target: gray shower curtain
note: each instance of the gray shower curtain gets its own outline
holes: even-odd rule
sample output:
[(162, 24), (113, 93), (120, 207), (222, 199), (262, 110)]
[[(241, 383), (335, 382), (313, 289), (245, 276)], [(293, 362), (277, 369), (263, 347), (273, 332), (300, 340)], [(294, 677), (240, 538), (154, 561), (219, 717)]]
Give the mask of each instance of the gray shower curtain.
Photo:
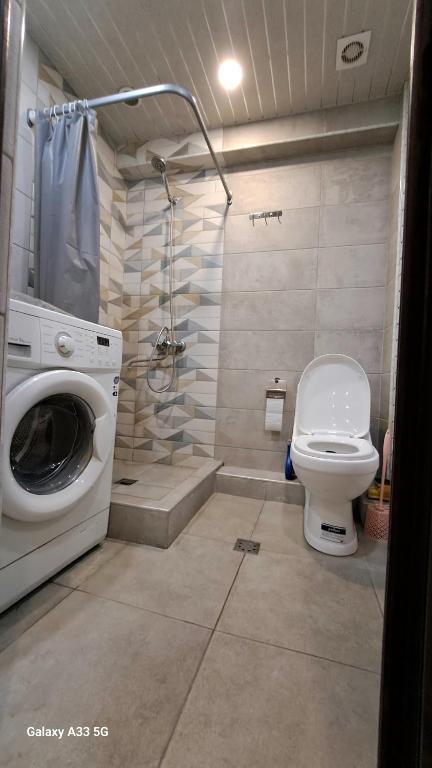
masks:
[(40, 298), (78, 317), (98, 323), (100, 290), (100, 220), (97, 164), (94, 140), (96, 116), (94, 111), (85, 110), (52, 119), (42, 112), (38, 112), (36, 125), (35, 186), (35, 294)]

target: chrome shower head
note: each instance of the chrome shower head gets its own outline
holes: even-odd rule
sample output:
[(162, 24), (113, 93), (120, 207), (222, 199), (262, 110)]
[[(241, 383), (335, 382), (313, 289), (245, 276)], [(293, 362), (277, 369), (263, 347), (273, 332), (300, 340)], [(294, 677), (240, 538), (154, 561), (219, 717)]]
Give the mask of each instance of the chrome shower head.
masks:
[(161, 174), (162, 179), (165, 186), (167, 196), (169, 201), (171, 205), (176, 205), (179, 199), (171, 195), (171, 194), (166, 174), (167, 165), (165, 159), (159, 156), (154, 155), (151, 160), (151, 164), (153, 168)]
[(166, 162), (162, 157), (155, 155), (154, 155), (151, 160), (152, 167), (160, 173), (163, 174), (166, 172)]

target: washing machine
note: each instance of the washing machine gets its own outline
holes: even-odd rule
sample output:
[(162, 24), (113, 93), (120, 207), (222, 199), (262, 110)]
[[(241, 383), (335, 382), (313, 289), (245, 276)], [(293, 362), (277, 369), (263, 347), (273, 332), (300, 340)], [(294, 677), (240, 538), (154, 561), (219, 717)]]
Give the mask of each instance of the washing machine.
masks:
[(2, 474), (2, 513), (0, 533), (0, 611), (4, 609), (105, 538), (108, 525), (116, 419), (123, 338), (119, 331), (93, 324), (41, 305), (11, 298), (10, 305), (3, 435)]

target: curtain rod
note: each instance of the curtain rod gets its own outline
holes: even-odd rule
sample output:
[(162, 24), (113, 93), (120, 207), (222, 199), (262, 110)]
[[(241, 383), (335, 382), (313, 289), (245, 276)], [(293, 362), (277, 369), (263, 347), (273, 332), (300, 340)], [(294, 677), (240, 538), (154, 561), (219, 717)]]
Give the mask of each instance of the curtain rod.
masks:
[[(173, 83), (161, 84), (128, 91), (88, 100), (86, 99), (81, 99), (71, 103), (90, 108), (96, 108), (126, 102), (133, 99), (138, 99), (166, 94), (172, 94), (177, 95), (186, 100), (193, 111), (200, 129), (203, 135), (209, 151), (227, 196), (227, 204), (231, 206), (232, 200), (232, 193), (229, 188), (210, 140), (195, 97), (188, 89)], [(62, 107), (57, 105), (51, 108), (53, 115), (60, 116), (69, 112), (69, 105)], [(27, 109), (27, 122), (31, 128), (35, 123), (36, 117), (36, 111), (33, 109)], [(44, 111), (48, 112), (49, 108)]]

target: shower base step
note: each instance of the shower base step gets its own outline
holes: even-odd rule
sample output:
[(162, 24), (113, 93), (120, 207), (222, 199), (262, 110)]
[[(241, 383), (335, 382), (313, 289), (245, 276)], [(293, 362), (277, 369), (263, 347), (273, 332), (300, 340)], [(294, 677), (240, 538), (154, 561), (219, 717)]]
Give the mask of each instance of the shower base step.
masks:
[(161, 548), (167, 548), (181, 532), (198, 510), (214, 492), (216, 473), (222, 462), (217, 460), (192, 457), (182, 464), (170, 465), (156, 463), (142, 464), (121, 461), (114, 464), (114, 479), (112, 491), (108, 535), (111, 538), (154, 546)]
[(287, 481), (283, 473), (232, 466), (223, 466), (217, 471), (215, 488), (216, 492), (258, 499), (277, 501), (304, 506), (305, 495), (303, 486), (298, 480)]

